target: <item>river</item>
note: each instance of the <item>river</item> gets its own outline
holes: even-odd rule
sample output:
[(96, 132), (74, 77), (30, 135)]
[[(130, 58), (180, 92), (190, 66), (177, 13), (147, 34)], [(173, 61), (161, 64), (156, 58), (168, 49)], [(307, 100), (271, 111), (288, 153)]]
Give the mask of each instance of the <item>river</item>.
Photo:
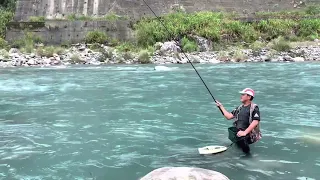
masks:
[(195, 65), (217, 99), (230, 111), (239, 105), (239, 91), (246, 87), (252, 87), (256, 92), (255, 102), (259, 105), (261, 113), (261, 125), (263, 138), (251, 148), (252, 156), (248, 157), (234, 147), (223, 153), (217, 155), (199, 156), (197, 148), (209, 145), (229, 145), (231, 141), (227, 140), (227, 129), (232, 123), (223, 118), (203, 85), (190, 65), (173, 65), (169, 71), (153, 71), (154, 65), (121, 65), (94, 67), (78, 66), (63, 69), (53, 68), (17, 68), (0, 70), (0, 179), (11, 180), (69, 179), (116, 180), (136, 180), (156, 168), (167, 166), (192, 166), (218, 171), (235, 180), (263, 180), (267, 179), (278, 180), (308, 179), (312, 180), (320, 177), (320, 100), (320, 63), (253, 63), (241, 64)]

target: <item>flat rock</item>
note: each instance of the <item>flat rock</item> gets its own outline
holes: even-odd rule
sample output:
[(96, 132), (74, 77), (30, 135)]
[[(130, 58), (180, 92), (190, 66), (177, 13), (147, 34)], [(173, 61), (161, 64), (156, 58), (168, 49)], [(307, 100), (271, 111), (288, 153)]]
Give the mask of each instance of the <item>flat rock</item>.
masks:
[(214, 171), (200, 168), (180, 167), (163, 167), (165, 168), (160, 168), (153, 171), (148, 174), (140, 179), (141, 180), (191, 180), (228, 180), (230, 179), (221, 173)]

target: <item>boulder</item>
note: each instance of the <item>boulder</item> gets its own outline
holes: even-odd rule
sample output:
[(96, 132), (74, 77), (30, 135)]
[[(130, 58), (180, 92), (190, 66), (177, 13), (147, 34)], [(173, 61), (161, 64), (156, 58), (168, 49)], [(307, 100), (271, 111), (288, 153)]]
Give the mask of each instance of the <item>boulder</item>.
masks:
[(221, 62), (215, 58), (210, 58), (208, 62), (212, 64), (216, 64)]
[(293, 58), (291, 56), (287, 55), (283, 57), (284, 61), (293, 61)]
[(176, 53), (180, 52), (180, 48), (176, 43), (175, 41), (169, 41), (171, 42), (167, 42), (163, 43), (163, 44), (160, 49), (161, 53), (163, 54), (172, 53)]
[(209, 40), (205, 38), (195, 35), (191, 37), (196, 41), (200, 51), (203, 52), (211, 51), (212, 49), (212, 41)]
[(35, 53), (31, 53), (30, 56), (30, 58), (35, 58), (36, 57)]
[(140, 179), (141, 180), (173, 180), (171, 179), (180, 180), (208, 180), (228, 180), (230, 179), (221, 173), (214, 171), (200, 168), (180, 167), (163, 167), (165, 168), (160, 168), (153, 171), (148, 174)]
[(294, 60), (292, 61), (297, 62), (304, 62), (306, 60), (302, 57), (296, 57), (292, 59)]
[(27, 64), (30, 65), (37, 65), (37, 62), (33, 59), (31, 59), (27, 61)]
[(9, 50), (9, 54), (13, 54), (20, 53), (20, 51), (16, 48), (12, 48)]
[(163, 43), (161, 42), (157, 42), (154, 46), (155, 50), (160, 50), (163, 45)]

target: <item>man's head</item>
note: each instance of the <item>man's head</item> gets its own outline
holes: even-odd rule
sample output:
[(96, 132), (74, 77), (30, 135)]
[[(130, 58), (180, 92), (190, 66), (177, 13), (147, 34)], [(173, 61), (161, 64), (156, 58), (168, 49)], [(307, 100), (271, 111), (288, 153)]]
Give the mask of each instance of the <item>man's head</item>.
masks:
[(242, 103), (251, 102), (253, 99), (255, 95), (254, 89), (253, 91), (251, 88), (246, 88), (238, 93), (242, 94), (241, 95), (241, 101)]

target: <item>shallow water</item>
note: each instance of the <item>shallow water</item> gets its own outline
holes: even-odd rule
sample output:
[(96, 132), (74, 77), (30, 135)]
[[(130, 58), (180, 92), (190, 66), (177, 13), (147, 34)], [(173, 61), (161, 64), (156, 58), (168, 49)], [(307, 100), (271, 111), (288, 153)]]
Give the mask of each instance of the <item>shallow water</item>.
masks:
[(319, 119), (320, 93), (319, 63), (275, 63), (260, 64), (238, 64), (196, 65), (215, 96), (230, 110), (239, 104), (238, 91), (246, 87), (251, 87), (256, 90), (257, 96), (255, 102), (259, 104), (262, 120), (263, 139), (252, 147), (252, 157), (247, 157), (235, 147), (223, 153), (212, 156), (199, 156), (196, 148), (208, 145), (228, 145), (227, 128), (232, 124), (222, 118), (220, 112), (213, 104), (209, 95), (190, 65), (173, 66), (172, 71), (153, 71), (153, 66), (121, 66), (54, 68), (21, 68), (0, 70), (0, 107), (0, 179), (90, 179), (103, 180), (107, 179), (126, 180), (138, 179), (154, 169), (165, 166), (193, 166), (218, 171), (233, 179), (239, 180), (290, 179), (316, 179), (320, 177), (320, 123)]

